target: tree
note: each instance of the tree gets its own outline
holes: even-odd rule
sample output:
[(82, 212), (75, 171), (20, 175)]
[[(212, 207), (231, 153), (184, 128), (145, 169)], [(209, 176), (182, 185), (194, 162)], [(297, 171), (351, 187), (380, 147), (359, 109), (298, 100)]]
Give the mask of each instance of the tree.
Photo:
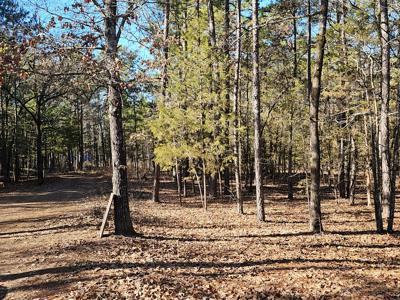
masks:
[(237, 0), (236, 5), (236, 38), (235, 61), (234, 90), (233, 92), (234, 102), (233, 106), (234, 114), (234, 120), (233, 124), (234, 130), (234, 151), (235, 161), (234, 159), (235, 167), (235, 182), (236, 194), (238, 209), (239, 214), (243, 214), (243, 204), (241, 188), (241, 162), (240, 135), (239, 129), (240, 125), (240, 79), (241, 75), (240, 71), (241, 57), (241, 36), (242, 32), (241, 27), (241, 0)]
[(309, 101), (310, 107), (310, 172), (311, 176), (310, 199), (310, 230), (315, 233), (319, 233), (323, 230), (322, 225), (320, 190), (320, 157), (319, 124), (319, 109), (321, 90), (321, 81), (325, 46), (326, 40), (326, 29), (328, 10), (328, 0), (321, 0), (320, 5), (320, 12), (319, 31), (316, 44), (316, 53), (314, 73), (312, 77), (310, 97)]
[(258, 0), (252, 0), (252, 36), (253, 40), (252, 59), (253, 66), (252, 83), (252, 98), (253, 104), (254, 126), (254, 165), (255, 179), (256, 193), (257, 215), (258, 220), (263, 222), (265, 221), (264, 202), (262, 190), (262, 181), (261, 158), (261, 139), (260, 116), (260, 82), (259, 59), (259, 34), (258, 11)]
[[(163, 23), (164, 28), (163, 35), (163, 63), (161, 81), (162, 79), (161, 88), (161, 92), (164, 103), (167, 101), (167, 95), (168, 73), (167, 74), (168, 66), (168, 61), (169, 49), (168, 45), (169, 31), (170, 7), (170, 1), (166, 0), (164, 6), (164, 25)], [(155, 163), (154, 174), (153, 189), (152, 198), (154, 202), (159, 202), (160, 178), (160, 165), (157, 163)]]
[(119, 74), (118, 73), (118, 62), (117, 57), (119, 37), (117, 33), (117, 23), (118, 19), (117, 12), (117, 0), (105, 0), (104, 6), (105, 24), (104, 34), (105, 38), (105, 54), (107, 67), (109, 71), (108, 86), (108, 93), (109, 115), (111, 143), (112, 166), (113, 172), (112, 179), (114, 199), (114, 209), (115, 235), (131, 235), (135, 233), (130, 215), (128, 193), (127, 165), (124, 138), (122, 119), (122, 99)]
[(379, 154), (381, 161), (381, 198), (382, 214), (384, 221), (388, 225), (388, 230), (392, 231), (392, 221), (390, 225), (390, 197), (391, 193), (390, 154), (390, 138), (389, 119), (388, 115), (389, 111), (390, 91), (390, 54), (389, 31), (388, 8), (388, 0), (380, 0), (380, 26), (381, 48), (381, 108), (379, 128)]

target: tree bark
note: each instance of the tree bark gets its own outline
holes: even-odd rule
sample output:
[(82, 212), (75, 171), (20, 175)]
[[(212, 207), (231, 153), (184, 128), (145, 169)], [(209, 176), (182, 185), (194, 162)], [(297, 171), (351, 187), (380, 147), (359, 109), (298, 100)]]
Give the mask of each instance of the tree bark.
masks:
[(44, 180), (43, 163), (42, 144), (43, 140), (42, 125), (41, 102), (39, 98), (37, 98), (36, 103), (36, 118), (35, 122), (36, 128), (36, 150), (37, 172), (37, 180), (39, 185), (43, 184)]
[(377, 135), (375, 126), (371, 123), (371, 150), (372, 168), (374, 187), (373, 197), (374, 201), (374, 206), (375, 218), (377, 233), (383, 233), (383, 225), (381, 205), (380, 196), (380, 180), (379, 153), (377, 153), (377, 146), (376, 135)]
[(262, 180), (261, 157), (261, 137), (260, 114), (260, 83), (259, 60), (259, 35), (258, 12), (259, 5), (258, 0), (252, 0), (252, 41), (253, 39), (252, 48), (252, 60), (253, 64), (252, 77), (252, 85), (253, 89), (252, 93), (253, 103), (254, 127), (254, 163), (255, 181), (256, 193), (257, 215), (258, 221), (265, 222), (265, 217), (264, 202), (262, 190)]
[[(230, 90), (231, 86), (230, 81), (230, 67), (229, 42), (230, 28), (229, 23), (230, 25), (229, 12), (229, 0), (224, 0), (224, 46), (223, 44), (224, 51), (224, 55), (226, 60), (225, 63), (225, 79), (224, 83), (225, 87), (225, 106), (224, 104), (225, 112), (224, 110), (225, 115), (230, 115)], [(225, 166), (223, 173), (224, 175), (224, 186), (223, 191), (224, 195), (229, 195), (230, 191), (230, 170), (229, 166)], [(229, 144), (229, 121), (226, 121), (224, 133), (224, 140), (228, 148)]]
[(350, 139), (351, 143), (351, 151), (349, 156), (351, 161), (350, 164), (350, 170), (349, 175), (350, 173), (349, 188), (349, 194), (350, 204), (354, 206), (355, 200), (356, 179), (357, 169), (357, 161), (358, 157), (357, 152), (357, 148), (355, 140), (353, 136), (352, 135)]
[(116, 65), (118, 40), (116, 32), (117, 24), (117, 0), (105, 0), (105, 10), (106, 14), (105, 19), (106, 57), (107, 59), (109, 76), (108, 87), (108, 98), (109, 108), (110, 130), (112, 165), (113, 174), (112, 179), (114, 199), (114, 213), (115, 235), (133, 235), (135, 232), (133, 228), (129, 207), (127, 169), (122, 118), (122, 97), (119, 83), (120, 81)]
[(79, 159), (78, 166), (79, 170), (83, 170), (84, 158), (84, 137), (83, 118), (83, 104), (81, 99), (79, 99), (78, 102), (78, 108), (79, 128)]
[[(287, 176), (288, 194), (288, 200), (293, 200), (293, 182), (292, 178), (293, 166), (293, 129), (294, 131), (293, 124), (294, 112), (293, 103), (290, 103), (290, 110), (289, 133), (289, 138), (288, 161), (288, 172)], [(294, 54), (293, 65), (293, 87), (295, 88), (297, 78), (298, 74), (297, 57), (297, 21), (296, 19), (297, 9), (296, 5), (293, 9), (293, 34), (294, 38), (293, 49)]]
[(328, 8), (328, 0), (321, 0), (320, 5), (320, 10), (319, 33), (317, 37), (315, 65), (314, 72), (312, 79), (310, 97), (310, 157), (310, 172), (311, 176), (310, 197), (310, 230), (315, 233), (319, 233), (323, 230), (322, 225), (322, 221), (320, 199), (320, 157), (319, 124), (319, 108), (321, 89), (321, 80), (323, 65), (324, 54), (326, 39), (325, 35), (326, 31)]
[(233, 106), (234, 112), (234, 136), (235, 176), (235, 182), (238, 214), (243, 214), (243, 202), (241, 188), (241, 179), (240, 166), (241, 162), (240, 157), (240, 139), (239, 135), (240, 113), (240, 79), (241, 45), (241, 0), (237, 0), (236, 5), (236, 40), (235, 63), (234, 90), (234, 102)]
[(380, 24), (381, 46), (381, 108), (379, 128), (379, 153), (380, 157), (382, 182), (381, 183), (381, 195), (382, 217), (385, 223), (389, 222), (390, 208), (390, 196), (391, 192), (390, 175), (390, 140), (389, 142), (390, 133), (388, 116), (390, 96), (390, 55), (389, 32), (388, 9), (388, 0), (380, 0)]
[[(395, 211), (396, 185), (397, 174), (399, 169), (399, 150), (400, 136), (399, 138), (400, 130), (400, 82), (397, 88), (397, 122), (394, 134), (393, 152), (393, 156), (391, 168), (391, 191), (389, 207), (389, 214), (387, 227), (387, 231), (391, 234), (393, 231), (394, 215)], [(400, 50), (400, 44), (399, 47)], [(400, 66), (400, 61), (399, 64)]]
[[(170, 0), (166, 0), (164, 7), (164, 22), (163, 27), (164, 25), (163, 38), (163, 60), (162, 79), (161, 77), (162, 83), (161, 92), (164, 102), (168, 101), (167, 100), (168, 73), (168, 66), (169, 48), (168, 44), (169, 32), (170, 5)], [(153, 185), (153, 195), (152, 197), (154, 202), (159, 202), (160, 180), (160, 166), (156, 163), (155, 167)]]
[(176, 173), (177, 189), (179, 202), (182, 207), (182, 199), (181, 182), (182, 182), (181, 177), (181, 169), (178, 161), (176, 161)]

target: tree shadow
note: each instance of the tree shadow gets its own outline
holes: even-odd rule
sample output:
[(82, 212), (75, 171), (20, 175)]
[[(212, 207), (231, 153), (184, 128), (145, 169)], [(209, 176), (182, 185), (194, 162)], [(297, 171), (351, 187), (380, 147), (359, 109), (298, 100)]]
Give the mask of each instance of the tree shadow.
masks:
[(148, 240), (163, 241), (170, 241), (189, 242), (212, 242), (227, 241), (231, 241), (231, 239), (227, 238), (205, 238), (185, 237), (179, 237), (167, 236), (163, 236), (147, 235), (149, 236), (143, 235), (138, 235), (137, 238)]
[(92, 226), (88, 224), (81, 224), (79, 225), (65, 225), (54, 227), (45, 228), (30, 230), (24, 230), (20, 231), (8, 232), (0, 233), (0, 238), (3, 237), (15, 237), (15, 235), (26, 234), (31, 234), (39, 232), (53, 231), (57, 230), (55, 231), (66, 229), (71, 229), (82, 228)]
[(400, 247), (400, 244), (396, 244), (392, 243), (388, 244), (387, 243), (383, 244), (351, 244), (351, 245), (339, 243), (319, 243), (315, 244), (309, 245), (306, 247), (313, 248), (333, 247), (350, 248), (356, 248), (375, 249), (381, 249), (396, 248)]
[(280, 237), (290, 237), (307, 236), (316, 235), (312, 232), (308, 231), (304, 232), (299, 232), (281, 233), (275, 233), (262, 235), (252, 234), (243, 235), (235, 236), (238, 238), (264, 238), (273, 237), (271, 238)]
[(378, 233), (374, 230), (362, 230), (360, 231), (324, 231), (325, 234), (329, 234), (347, 236), (366, 235), (374, 235)]
[(0, 284), (0, 300), (5, 299), (5, 298), (8, 293), (8, 290), (5, 286), (1, 286)]
[[(314, 259), (312, 258), (285, 258), (283, 259), (267, 259), (252, 261), (232, 262), (220, 261), (222, 262), (210, 261), (160, 261), (144, 262), (126, 263), (104, 262), (81, 263), (69, 266), (53, 267), (19, 273), (0, 275), (0, 280), (7, 281), (36, 276), (47, 275), (65, 274), (98, 269), (106, 270), (125, 269), (136, 269), (138, 268), (146, 270), (165, 269), (195, 269), (196, 273), (200, 269), (216, 269), (239, 270), (242, 268), (272, 266), (266, 270), (285, 270), (289, 271), (302, 269), (306, 270), (310, 269), (315, 270), (348, 270), (357, 269), (357, 266), (352, 266), (348, 264), (365, 265), (378, 265), (392, 268), (400, 266), (400, 260), (384, 261), (375, 261), (367, 259), (344, 259), (335, 258), (331, 259), (319, 258)], [(309, 264), (307, 265), (295, 265), (297, 264)]]
[[(14, 186), (5, 192), (0, 194), (0, 204), (31, 203), (52, 203), (50, 204), (64, 203), (82, 201), (88, 194), (87, 186), (92, 185), (95, 187), (101, 187), (105, 185), (109, 185), (109, 181), (106, 177), (86, 174), (83, 177), (82, 174), (78, 176), (70, 175), (53, 176), (55, 177), (48, 178), (44, 184), (39, 186), (26, 183), (21, 183)], [(94, 194), (101, 194), (97, 189)], [(57, 199), (56, 201), (48, 199)], [(17, 192), (12, 194), (9, 192)]]
[(57, 221), (70, 219), (71, 217), (70, 215), (64, 216), (60, 216), (56, 215), (58, 216), (45, 217), (27, 218), (23, 219), (11, 220), (4, 221), (0, 221), (0, 225), (16, 224), (25, 223), (32, 223), (39, 222), (43, 223), (49, 221), (55, 221), (53, 220), (57, 219)]

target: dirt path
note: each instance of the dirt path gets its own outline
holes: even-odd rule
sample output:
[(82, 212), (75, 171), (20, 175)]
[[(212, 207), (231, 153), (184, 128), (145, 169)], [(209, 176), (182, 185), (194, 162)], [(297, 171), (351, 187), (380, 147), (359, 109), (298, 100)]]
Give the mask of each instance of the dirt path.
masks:
[[(97, 238), (97, 230), (103, 209), (107, 202), (108, 180), (102, 177), (77, 175), (58, 178), (43, 187), (20, 187), (18, 191), (0, 194), (0, 299), (240, 299), (343, 299), (391, 299), (400, 298), (400, 241), (398, 235), (374, 235), (373, 211), (365, 206), (365, 199), (357, 199), (357, 205), (351, 206), (344, 200), (338, 204), (332, 200), (323, 200), (325, 235), (308, 235), (307, 204), (303, 198), (289, 203), (278, 190), (267, 189), (266, 205), (268, 222), (261, 224), (255, 219), (253, 199), (245, 201), (246, 215), (237, 216), (235, 203), (225, 201), (211, 203), (207, 213), (201, 209), (198, 198), (185, 198), (183, 207), (178, 204), (172, 184), (163, 182), (162, 203), (156, 204), (143, 198), (130, 201), (136, 229), (143, 236), (132, 238), (117, 237)], [(147, 183), (139, 194), (146, 198), (149, 194), (151, 183)]]
[[(79, 175), (64, 175), (50, 179), (42, 186), (30, 185), (21, 185), (6, 193), (0, 193), (0, 286), (3, 278), (10, 278), (8, 274), (12, 274), (20, 272), (31, 272), (34, 280), (34, 271), (41, 265), (55, 265), (62, 264), (62, 258), (51, 253), (58, 245), (71, 243), (80, 239), (80, 234), (86, 231), (92, 224), (85, 222), (88, 206), (91, 198), (96, 197), (109, 187), (109, 180), (101, 176), (89, 175), (85, 176)], [(0, 300), (7, 292), (7, 298), (19, 299), (21, 291), (28, 299), (34, 294), (34, 284), (22, 284), (20, 280), (9, 281), (9, 285), (0, 287)], [(30, 278), (25, 278), (33, 282)]]

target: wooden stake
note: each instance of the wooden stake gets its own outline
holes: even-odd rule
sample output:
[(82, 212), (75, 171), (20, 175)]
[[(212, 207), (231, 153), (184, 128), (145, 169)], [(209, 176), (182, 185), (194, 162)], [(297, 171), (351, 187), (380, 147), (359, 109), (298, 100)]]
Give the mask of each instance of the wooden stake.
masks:
[(104, 215), (99, 234), (99, 238), (102, 238), (109, 213), (114, 199), (114, 195), (115, 194), (111, 193), (106, 210)]

